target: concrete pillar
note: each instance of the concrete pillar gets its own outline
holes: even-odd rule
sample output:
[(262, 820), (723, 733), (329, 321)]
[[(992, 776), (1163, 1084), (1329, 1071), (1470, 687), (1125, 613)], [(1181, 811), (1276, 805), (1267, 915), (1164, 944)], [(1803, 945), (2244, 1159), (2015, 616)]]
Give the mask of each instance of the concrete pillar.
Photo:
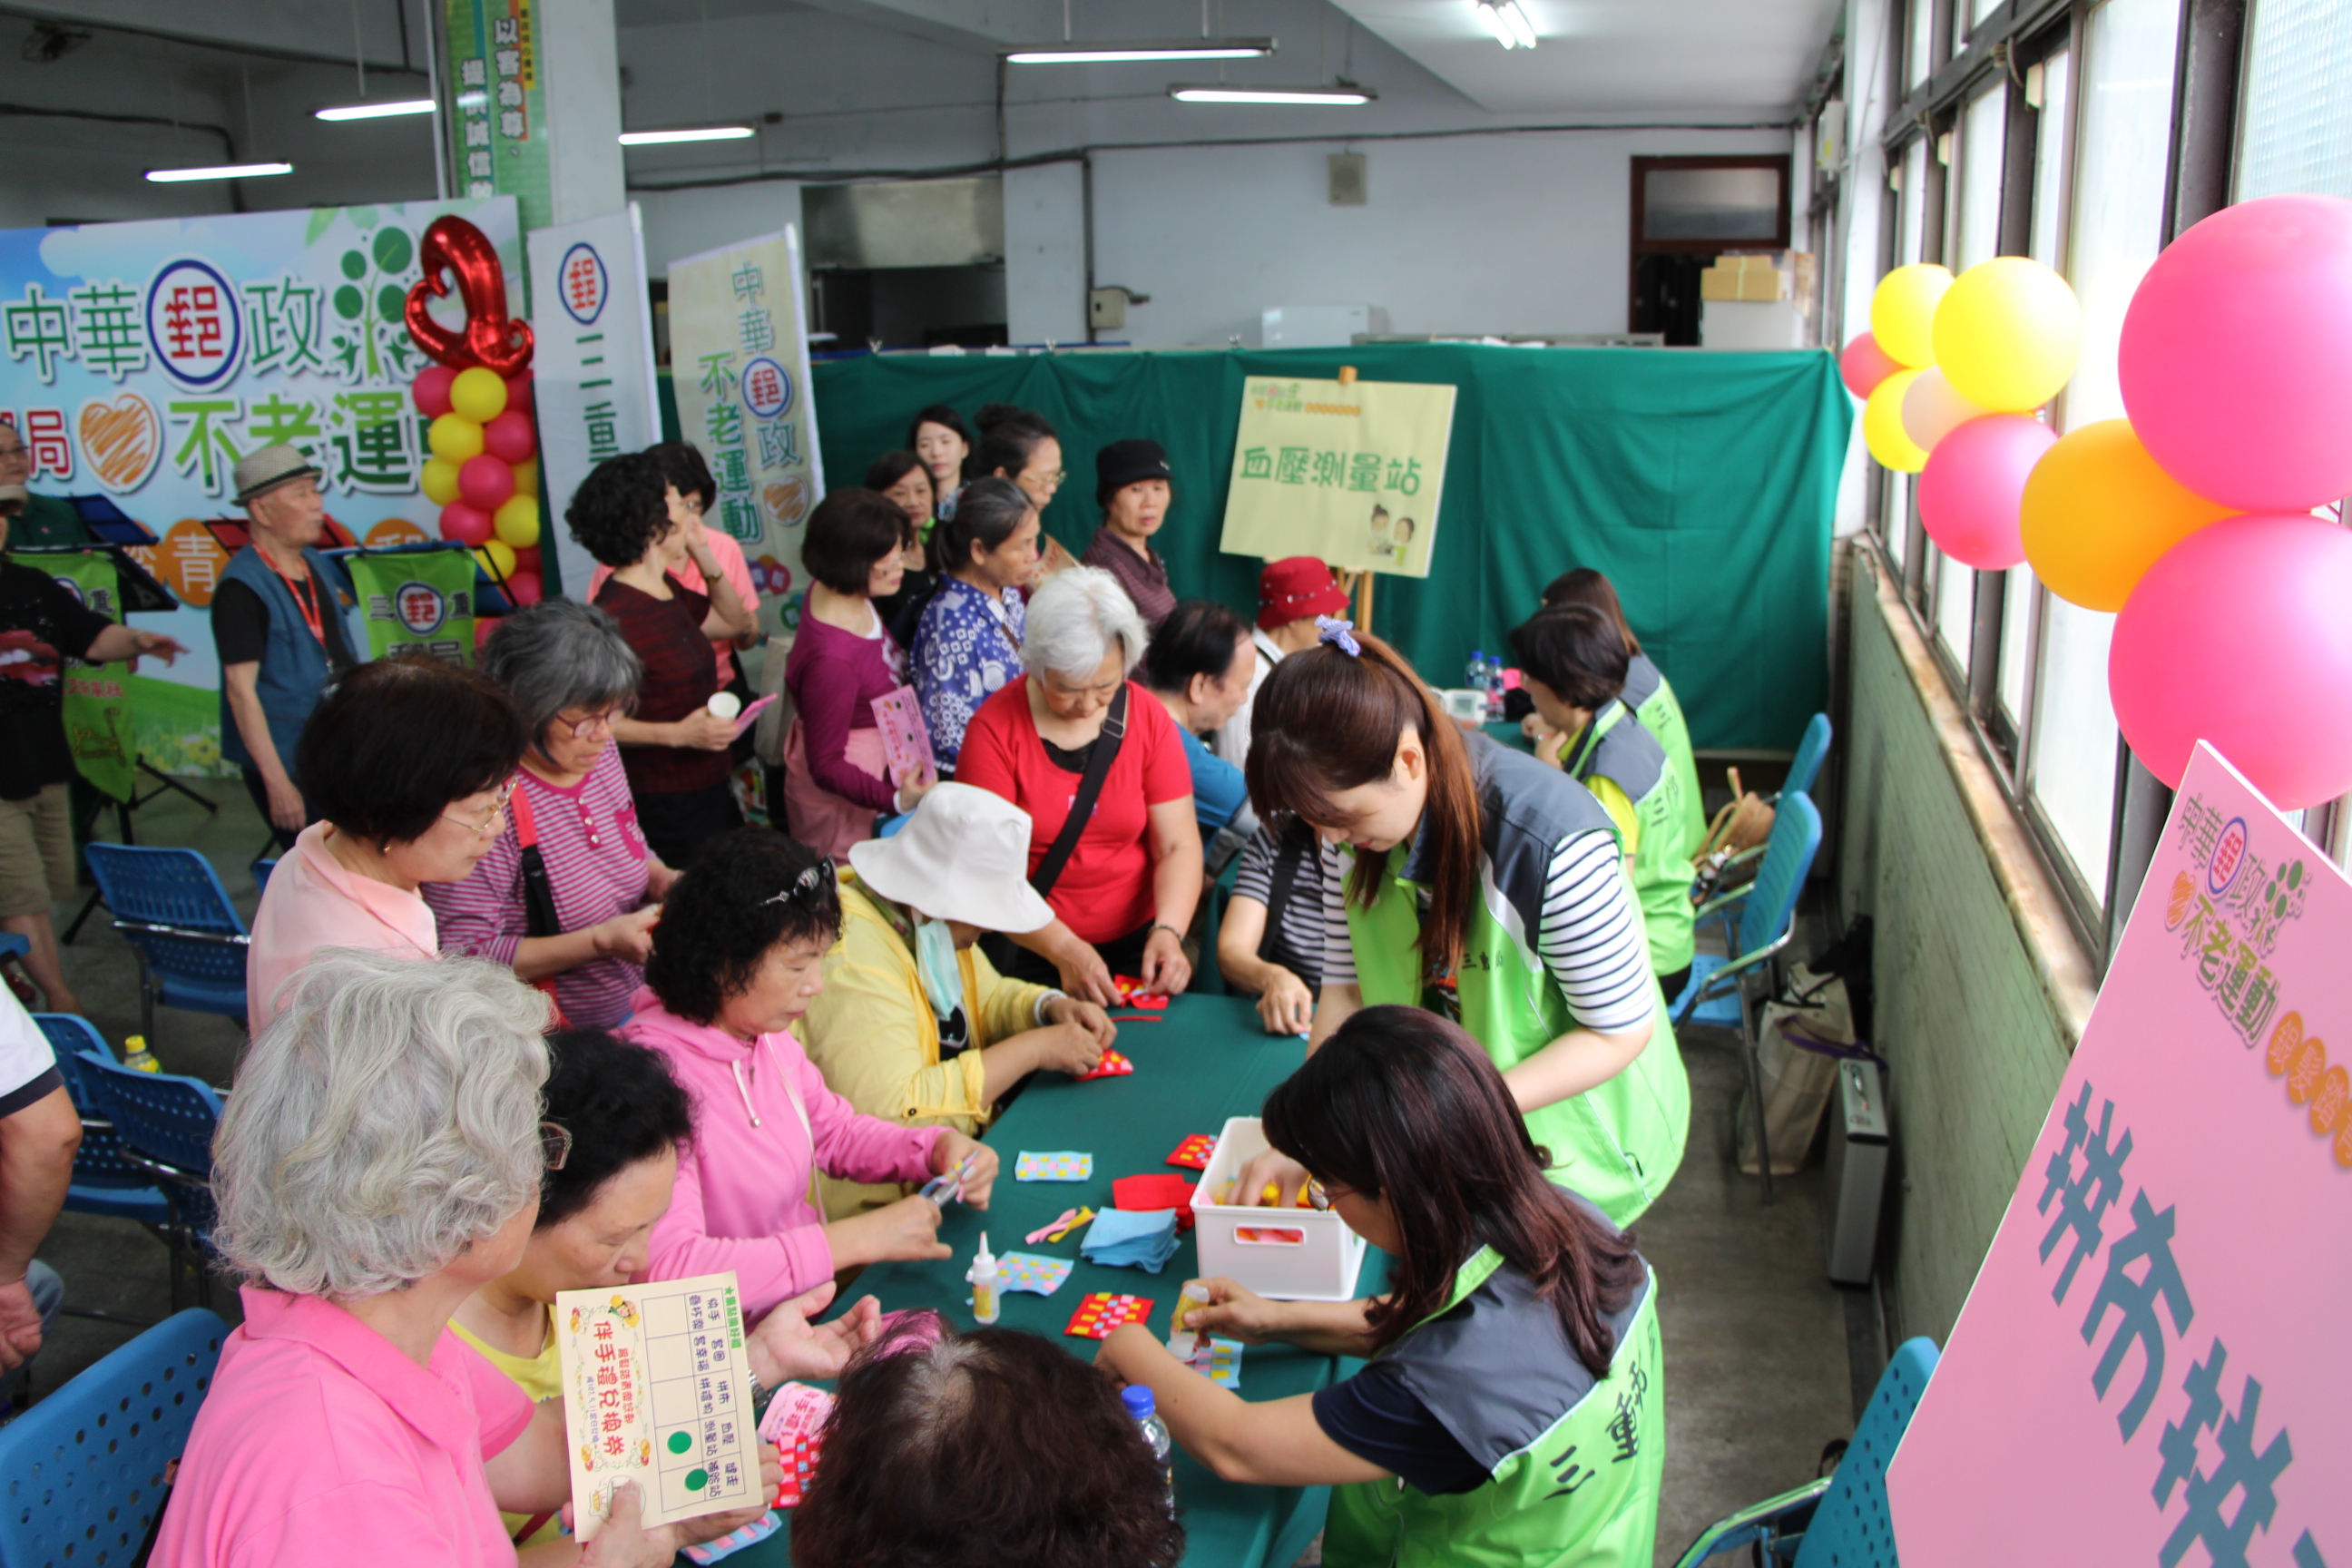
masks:
[(544, 108), (549, 132), (549, 181), (552, 221), (559, 224), (614, 212), (626, 203), (623, 153), (617, 140), (622, 125), (614, 0), (539, 0), (535, 21), (546, 82)]

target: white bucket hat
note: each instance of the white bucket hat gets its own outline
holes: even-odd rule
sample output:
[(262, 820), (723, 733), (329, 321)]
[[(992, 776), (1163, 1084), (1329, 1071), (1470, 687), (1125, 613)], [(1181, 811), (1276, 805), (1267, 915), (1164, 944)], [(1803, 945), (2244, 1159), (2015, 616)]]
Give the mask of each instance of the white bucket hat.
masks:
[(1055, 920), (1053, 910), (1027, 881), (1031, 823), (1026, 814), (1002, 797), (976, 786), (942, 782), (927, 794), (903, 828), (891, 837), (861, 841), (847, 853), (859, 879), (882, 898), (911, 907), (930, 919), (964, 922), (990, 931), (1021, 934), (1041, 930)]

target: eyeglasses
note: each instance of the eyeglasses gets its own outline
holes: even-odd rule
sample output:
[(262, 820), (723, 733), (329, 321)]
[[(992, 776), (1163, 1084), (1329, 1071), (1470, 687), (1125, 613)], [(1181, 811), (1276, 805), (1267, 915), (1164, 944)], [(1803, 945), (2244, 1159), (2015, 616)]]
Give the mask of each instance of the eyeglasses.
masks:
[(577, 720), (556, 716), (554, 722), (563, 727), (573, 739), (581, 739), (600, 729), (609, 735), (613, 724), (618, 714), (618, 710), (614, 708), (604, 710)]
[(762, 907), (787, 902), (813, 910), (818, 908), (824, 889), (831, 885), (835, 878), (835, 861), (828, 855), (803, 871), (783, 890), (762, 901)]
[(549, 1172), (562, 1171), (565, 1166), (573, 1145), (573, 1135), (570, 1130), (559, 1123), (551, 1121), (539, 1123), (539, 1134), (541, 1144), (545, 1170)]
[(1024, 476), (1045, 486), (1057, 488), (1067, 479), (1066, 469), (1056, 469), (1031, 474)]
[(488, 812), (480, 821), (469, 821), (445, 812), (440, 815), (442, 818), (466, 827), (477, 835), (487, 837), (497, 832), (501, 825), (504, 812), (514, 793), (517, 781), (510, 776), (500, 788)]

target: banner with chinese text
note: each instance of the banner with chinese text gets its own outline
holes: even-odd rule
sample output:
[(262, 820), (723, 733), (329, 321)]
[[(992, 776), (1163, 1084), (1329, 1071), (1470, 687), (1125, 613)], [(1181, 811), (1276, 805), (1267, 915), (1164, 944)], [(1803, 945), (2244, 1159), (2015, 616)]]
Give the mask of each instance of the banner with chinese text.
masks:
[(455, 111), (446, 118), (457, 189), (472, 199), (503, 195), (516, 197), (523, 227), (542, 226), (551, 219), (549, 142), (533, 0), (448, 0), (446, 67)]
[[(30, 450), (32, 489), (55, 495), (103, 493), (160, 540), (133, 552), (186, 608), (138, 620), (190, 647), (173, 667), (154, 666), (130, 683), (135, 706), (155, 684), (184, 685), (202, 694), (211, 732), (192, 727), (199, 704), (173, 704), (168, 755), (176, 770), (216, 768), (218, 668), (205, 612), (229, 557), (203, 521), (240, 517), (230, 473), (238, 459), (269, 443), (292, 443), (318, 464), (329, 514), (366, 543), (425, 537), (438, 512), (418, 491), (425, 443), (409, 388), (425, 362), (406, 331), (403, 310), (424, 228), (446, 212), (467, 217), (495, 243), (506, 268), (509, 314), (523, 317), (521, 249), (514, 201), (499, 198), (233, 215), (0, 232), (0, 408), (12, 412)], [(458, 320), (454, 296), (444, 319)]]
[[(133, 723), (126, 680), (131, 667), (127, 663), (99, 665), (67, 659), (64, 671), (62, 718), (76, 768), (90, 784), (116, 800), (130, 800), (136, 782)], [(119, 572), (114, 562), (99, 551), (59, 554), (39, 554), (21, 558), (48, 573), (89, 608), (110, 620), (121, 620)]]
[(471, 665), (475, 651), (474, 593), (477, 570), (472, 553), (454, 542), (445, 549), (376, 554), (360, 553), (343, 557), (356, 591), (371, 658), (381, 658), (399, 648), (420, 647), (453, 664)]
[(553, 545), (562, 591), (583, 600), (597, 563), (572, 537), (562, 517), (575, 489), (597, 463), (622, 452), (641, 450), (660, 439), (656, 373), (638, 207), (633, 204), (621, 212), (530, 231), (527, 237), (532, 298), (537, 302), (534, 403), (547, 506), (541, 542)]
[(2298, 1568), (2352, 1563), (2352, 1405), (2345, 1397), (2346, 1301), (2352, 1299), (2352, 994), (2342, 956), (2352, 937), (2352, 883), (2210, 747), (2199, 745), (2084, 1035), (1942, 1358), (1886, 1477), (1895, 1531), (1904, 1568), (1948, 1568), (1984, 1561), (1990, 1530), (2008, 1565), (2266, 1563)]
[(719, 499), (706, 521), (740, 542), (762, 599), (763, 630), (779, 630), (788, 597), (802, 589), (802, 527), (823, 491), (802, 304), (800, 256), (796, 230), (790, 226), (782, 232), (670, 263), (668, 273), (669, 332), (674, 388), (683, 437), (700, 446), (719, 483)]
[(1305, 380), (1250, 377), (1244, 385), (1221, 550), (1271, 560), (1294, 555), (1313, 555), (1336, 567), (1426, 577), (1433, 546), (1456, 391), (1452, 385)]

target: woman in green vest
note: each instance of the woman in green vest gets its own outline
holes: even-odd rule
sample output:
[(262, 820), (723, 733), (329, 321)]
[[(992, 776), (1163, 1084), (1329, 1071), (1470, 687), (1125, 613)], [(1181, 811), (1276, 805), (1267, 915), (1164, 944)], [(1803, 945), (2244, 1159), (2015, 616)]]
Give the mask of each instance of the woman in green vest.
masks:
[(1707, 823), (1685, 717), (1675, 690), (1654, 661), (1648, 657), (1625, 616), (1614, 586), (1606, 575), (1591, 568), (1575, 568), (1554, 580), (1543, 592), (1544, 607), (1586, 604), (1613, 619), (1631, 655), (1622, 699), (1664, 750), (1681, 787), (1693, 851), (1706, 838)]
[[(1423, 1005), (1460, 1022), (1501, 1072), (1536, 1141), (1552, 1152), (1552, 1179), (1591, 1199), (1615, 1225), (1630, 1225), (1664, 1188), (1682, 1158), (1688, 1117), (1688, 1086), (1651, 963), (1638, 908), (1622, 867), (1621, 834), (1591, 792), (1555, 768), (1454, 724), (1407, 664), (1381, 640), (1326, 618), (1319, 647), (1287, 658), (1263, 686), (1254, 709), (1247, 780), (1262, 818), (1295, 814), (1337, 847), (1324, 875), (1325, 963), (1308, 1044), (1310, 1052), (1361, 1005)], [(1253, 1163), (1239, 1202), (1255, 1202), (1272, 1181), (1294, 1193), (1301, 1174), (1277, 1153)]]
[(1342, 1303), (1266, 1300), (1223, 1278), (1204, 1281), (1209, 1305), (1191, 1308), (1180, 1329), (1370, 1360), (1357, 1374), (1313, 1394), (1251, 1404), (1182, 1365), (1145, 1325), (1124, 1326), (1105, 1342), (1097, 1360), (1125, 1384), (1148, 1385), (1174, 1441), (1224, 1480), (1333, 1488), (1322, 1558), (1332, 1568), (1478, 1563), (1481, 1568), (1646, 1568), (1652, 1560), (1665, 1435), (1654, 1279), (1630, 1237), (1546, 1178), (1549, 1156), (1533, 1142), (1503, 1079), (1462, 1030), (1421, 1009), (1379, 1005), (1358, 1012), (1265, 1103), (1264, 1131), (1274, 1145), (1314, 1173), (1330, 1205), (1352, 1229), (1395, 1259), (1385, 1295)]
[(1687, 983), (1694, 955), (1693, 851), (1681, 784), (1660, 743), (1639, 721), (1624, 696), (1630, 657), (1615, 621), (1593, 607), (1571, 605), (1544, 610), (1511, 633), (1511, 646), (1535, 708), (1555, 734), (1536, 746), (1538, 758), (1556, 759), (1570, 775), (1586, 785), (1608, 811), (1625, 846), (1627, 868), (1643, 910), (1651, 961), (1666, 998), (1676, 998)]

